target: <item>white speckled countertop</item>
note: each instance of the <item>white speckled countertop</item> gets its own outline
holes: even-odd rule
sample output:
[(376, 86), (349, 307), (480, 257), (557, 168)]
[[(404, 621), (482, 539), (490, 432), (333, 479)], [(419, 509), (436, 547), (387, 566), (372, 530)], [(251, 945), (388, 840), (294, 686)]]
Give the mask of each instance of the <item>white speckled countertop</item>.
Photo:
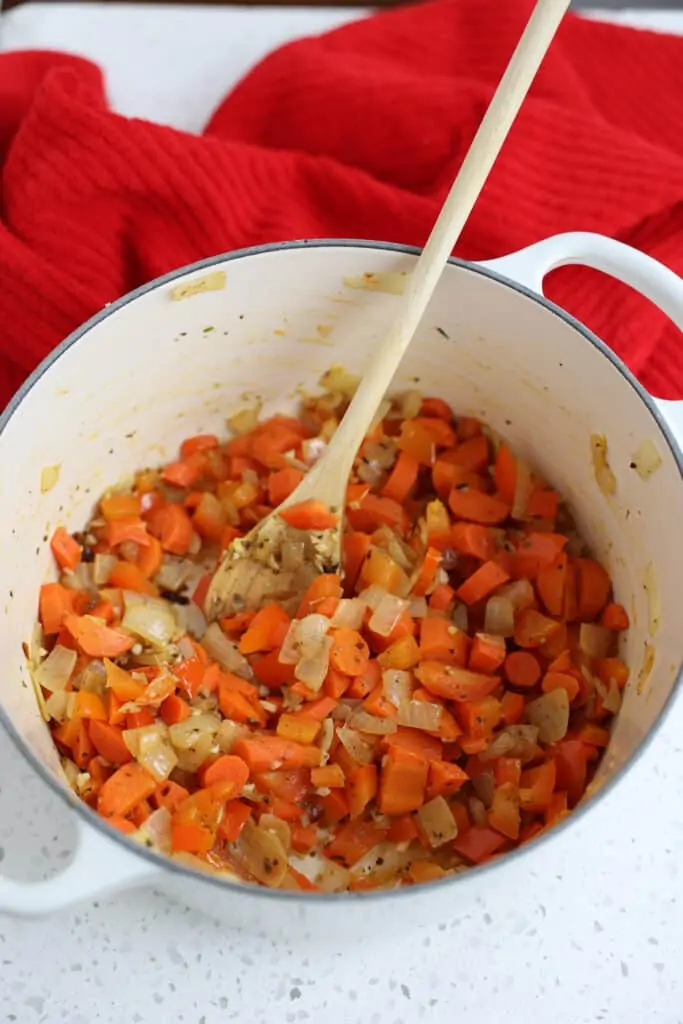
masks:
[[(553, 875), (529, 876), (527, 889), (487, 903), (484, 894), (471, 911), (459, 917), (456, 894), (433, 926), (401, 935), (382, 935), (381, 921), (369, 919), (366, 931), (352, 947), (320, 949), (295, 936), (287, 948), (257, 937), (234, 934), (152, 892), (132, 894), (38, 922), (23, 922), (0, 916), (0, 1020), (29, 1024), (141, 1024), (145, 1022), (279, 1024), (323, 1020), (365, 1024), (439, 1024), (452, 1020), (497, 1024), (505, 1014), (511, 1024), (598, 1024), (683, 1024), (683, 873), (679, 867), (683, 846), (683, 710), (679, 701), (658, 736), (621, 785), (558, 843)], [(72, 5), (55, 2), (29, 5), (4, 15), (0, 23), (0, 49), (43, 47), (70, 49), (93, 58), (106, 68), (111, 100), (118, 110), (197, 130), (231, 83), (271, 47), (296, 36), (322, 31), (354, 16), (348, 12)], [(28, 770), (4, 736), (0, 735), (0, 857), (3, 874), (31, 880), (58, 871), (69, 859), (74, 831), (64, 808)], [(683, 14), (630, 11), (623, 21), (683, 32)]]

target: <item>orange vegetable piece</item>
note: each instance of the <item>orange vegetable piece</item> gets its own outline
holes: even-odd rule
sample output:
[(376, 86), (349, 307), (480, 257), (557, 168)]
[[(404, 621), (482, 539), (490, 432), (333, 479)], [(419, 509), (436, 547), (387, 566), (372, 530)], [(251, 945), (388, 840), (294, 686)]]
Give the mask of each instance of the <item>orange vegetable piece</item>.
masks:
[(330, 664), (337, 671), (349, 676), (357, 676), (363, 674), (369, 655), (369, 648), (366, 642), (358, 631), (346, 628), (340, 628), (333, 631), (332, 638), (332, 645), (330, 649)]
[(509, 580), (509, 575), (496, 561), (489, 561), (480, 566), (456, 591), (457, 596), (468, 605), (474, 604), (484, 599)]
[(494, 791), (492, 803), (488, 813), (488, 822), (491, 827), (509, 839), (516, 840), (519, 836), (521, 821), (519, 787), (513, 782), (502, 782)]
[(74, 538), (62, 527), (58, 527), (53, 534), (50, 544), (52, 552), (60, 568), (73, 571), (77, 568), (80, 563), (82, 556), (82, 548)]
[(110, 573), (109, 584), (114, 587), (151, 596), (158, 596), (159, 592), (157, 587), (152, 584), (137, 564), (122, 561), (118, 561)]
[(180, 504), (167, 504), (154, 513), (150, 521), (150, 530), (159, 540), (164, 551), (181, 556), (187, 554), (193, 537), (193, 527), (192, 522), (186, 510)]
[(538, 647), (561, 628), (561, 624), (549, 618), (532, 608), (527, 608), (516, 615), (514, 630), (514, 640), (520, 647), (529, 648)]
[(311, 769), (311, 782), (314, 788), (343, 788), (345, 785), (345, 776), (343, 771), (338, 764), (331, 764), (321, 767), (315, 767)]
[(142, 510), (140, 494), (114, 494), (100, 500), (100, 511), (104, 519), (110, 522), (121, 519), (139, 518)]
[(238, 799), (227, 802), (224, 808), (222, 817), (218, 827), (218, 837), (228, 842), (233, 842), (237, 840), (245, 824), (252, 814), (252, 807), (248, 804), (241, 800)]
[(568, 559), (566, 553), (559, 553), (550, 564), (540, 567), (536, 579), (536, 588), (540, 597), (550, 614), (558, 617), (563, 614), (567, 576)]
[(123, 730), (104, 721), (92, 719), (89, 725), (89, 732), (90, 738), (98, 754), (102, 756), (113, 765), (122, 765), (132, 761), (132, 755), (125, 743), (123, 737)]
[(220, 782), (232, 784), (235, 794), (239, 793), (248, 780), (249, 776), (249, 767), (243, 759), (235, 755), (225, 754), (200, 769), (198, 776), (202, 786), (208, 787)]
[(75, 641), (83, 652), (95, 658), (112, 658), (117, 657), (131, 649), (135, 641), (132, 637), (113, 627), (108, 626), (101, 620), (89, 615), (65, 615), (63, 623), (65, 628)]
[(464, 667), (467, 662), (469, 643), (468, 636), (448, 619), (435, 616), (421, 619), (419, 652), (421, 661), (437, 661)]
[(421, 564), (420, 569), (412, 588), (412, 592), (414, 596), (424, 596), (432, 583), (442, 561), (442, 556), (440, 551), (433, 547), (429, 547)]
[(97, 808), (100, 814), (106, 817), (114, 815), (127, 816), (137, 804), (151, 796), (155, 792), (157, 784), (151, 775), (140, 765), (134, 762), (122, 766), (105, 781), (99, 794)]
[(601, 617), (600, 622), (603, 627), (617, 631), (625, 630), (629, 628), (630, 622), (628, 614), (626, 610), (622, 605), (614, 603), (609, 603), (603, 610)]
[(362, 565), (359, 576), (358, 587), (363, 589), (370, 586), (375, 585), (393, 594), (405, 580), (405, 573), (391, 557), (388, 553), (378, 548), (371, 548)]
[(271, 505), (276, 508), (290, 496), (304, 477), (304, 473), (300, 470), (294, 467), (288, 466), (271, 473), (268, 479), (268, 499)]
[(346, 823), (332, 841), (325, 849), (325, 855), (331, 859), (340, 861), (348, 866), (352, 865), (371, 849), (386, 837), (386, 830), (381, 829), (371, 823), (359, 822)]
[(308, 499), (307, 501), (301, 502), (279, 511), (280, 517), (290, 526), (296, 529), (317, 531), (331, 529), (339, 524), (339, 516), (334, 513), (321, 502), (314, 499)]
[(386, 748), (398, 746), (423, 758), (430, 762), (441, 760), (443, 752), (443, 745), (440, 739), (417, 729), (399, 726), (395, 732), (387, 735), (382, 739)]
[(469, 780), (467, 773), (457, 765), (439, 760), (430, 761), (428, 779), (426, 790), (426, 796), (428, 800), (439, 795), (446, 797), (450, 797), (461, 788), (463, 784)]
[(513, 575), (518, 578), (536, 579), (541, 569), (553, 565), (567, 542), (567, 537), (561, 534), (532, 532), (525, 535), (517, 546), (513, 562), (514, 570)]
[(504, 672), (507, 679), (512, 685), (526, 689), (532, 688), (539, 682), (542, 673), (541, 666), (537, 657), (529, 651), (514, 651), (507, 655), (504, 665)]
[(267, 772), (280, 767), (284, 768), (315, 767), (320, 764), (320, 752), (317, 747), (299, 744), (276, 736), (264, 736), (239, 739), (234, 745), (233, 752), (244, 759), (252, 772)]
[(386, 669), (411, 670), (420, 658), (420, 651), (414, 636), (404, 636), (394, 641), (383, 653), (378, 656), (378, 660), (381, 666)]
[(556, 766), (554, 760), (550, 760), (539, 766), (522, 771), (520, 783), (520, 803), (523, 810), (542, 813), (551, 801), (556, 781)]
[(484, 826), (472, 825), (463, 834), (459, 833), (452, 843), (453, 849), (464, 858), (474, 864), (480, 864), (489, 859), (505, 841), (505, 836), (493, 829)]
[(506, 645), (503, 637), (480, 633), (476, 633), (472, 642), (469, 660), (469, 668), (476, 672), (487, 673), (492, 673), (498, 670), (506, 659)]
[[(501, 715), (501, 702), (489, 696), (480, 700), (461, 703), (456, 706), (456, 717), (459, 723), (465, 731), (467, 739), (474, 740), (488, 739), (500, 721)], [(464, 750), (464, 745), (465, 740), (461, 738), (460, 743)]]
[(343, 539), (343, 570), (344, 590), (348, 597), (354, 592), (361, 567), (371, 548), (371, 540), (367, 534), (360, 532), (346, 532)]
[(359, 766), (348, 773), (345, 781), (349, 815), (352, 820), (361, 816), (367, 806), (375, 797), (377, 793), (378, 783), (377, 767), (373, 764)]
[(441, 697), (456, 701), (464, 701), (481, 700), (494, 691), (500, 683), (500, 678), (496, 676), (480, 674), (456, 666), (444, 665), (435, 661), (424, 661), (415, 670), (416, 676), (427, 690)]
[(258, 611), (240, 640), (239, 649), (242, 654), (252, 654), (258, 652), (269, 651), (280, 648), (290, 627), (291, 621), (289, 616), (279, 604), (269, 603)]
[(57, 583), (48, 583), (42, 585), (40, 589), (39, 610), (39, 616), (46, 636), (59, 633), (65, 616), (73, 613), (75, 592)]
[(595, 619), (600, 613), (607, 602), (611, 587), (611, 581), (605, 569), (595, 560), (587, 558), (576, 558), (576, 564), (578, 575), (578, 616), (581, 621), (589, 621)]
[(390, 814), (404, 814), (418, 809), (423, 804), (429, 769), (429, 762), (425, 758), (397, 745), (391, 745), (383, 762), (380, 778), (378, 797), (378, 805), (381, 813)]
[(108, 718), (104, 702), (100, 696), (96, 693), (84, 690), (80, 690), (75, 695), (74, 701), (73, 718), (96, 719), (102, 722), (106, 722)]
[(619, 689), (623, 689), (628, 681), (629, 677), (629, 670), (625, 663), (619, 657), (608, 657), (601, 659), (596, 659), (594, 665), (597, 676), (608, 687), (613, 679)]
[(510, 505), (513, 503), (516, 489), (517, 469), (517, 461), (507, 444), (503, 441), (498, 448), (494, 465), (493, 475), (496, 489), (502, 499)]
[(162, 720), (168, 725), (176, 724), (185, 720), (190, 717), (191, 711), (190, 707), (186, 701), (181, 697), (175, 694), (171, 694), (164, 699), (160, 706), (159, 713)]
[(506, 691), (501, 700), (501, 720), (507, 725), (516, 724), (520, 722), (523, 716), (525, 701), (524, 697), (511, 691)]
[(478, 559), (484, 562), (492, 560), (496, 552), (495, 540), (491, 528), (477, 523), (461, 522), (454, 523), (451, 529), (450, 538), (452, 546), (458, 552)]
[(456, 518), (485, 525), (497, 525), (504, 522), (509, 517), (510, 507), (498, 498), (473, 490), (460, 490), (456, 487), (451, 492), (448, 499), (449, 507)]
[(320, 729), (320, 722), (301, 714), (290, 714), (286, 713), (279, 716), (275, 734), (284, 739), (304, 744), (312, 744)]
[[(304, 596), (297, 612), (296, 618), (302, 618), (312, 613), (333, 615), (342, 593), (341, 579), (337, 574), (327, 573), (316, 577), (309, 587)], [(330, 599), (336, 602), (330, 611)], [(321, 608), (326, 609), (321, 612)]]
[(317, 845), (318, 837), (317, 827), (313, 826), (305, 826), (296, 824), (291, 827), (291, 843), (294, 850), (299, 853), (307, 853)]
[(559, 688), (564, 688), (567, 692), (570, 703), (578, 696), (580, 689), (580, 685), (577, 679), (573, 675), (566, 673), (548, 671), (542, 680), (541, 689), (546, 693)]
[(420, 462), (407, 451), (401, 451), (389, 476), (382, 490), (383, 495), (401, 504), (406, 501), (417, 482)]

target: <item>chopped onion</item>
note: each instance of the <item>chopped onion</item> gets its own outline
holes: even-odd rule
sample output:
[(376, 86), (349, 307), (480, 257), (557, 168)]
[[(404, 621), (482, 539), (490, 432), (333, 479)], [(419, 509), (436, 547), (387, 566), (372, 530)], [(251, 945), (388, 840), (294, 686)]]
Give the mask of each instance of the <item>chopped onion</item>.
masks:
[(202, 639), (202, 645), (212, 659), (218, 662), (221, 667), (245, 679), (251, 679), (253, 674), (250, 666), (246, 658), (240, 652), (237, 644), (227, 638), (217, 623), (213, 622), (208, 627)]
[(33, 671), (34, 683), (52, 692), (63, 691), (68, 683), (77, 661), (77, 653), (74, 651), (57, 644), (50, 653)]
[(357, 598), (350, 599), (341, 599), (331, 619), (331, 624), (332, 628), (346, 628), (357, 630), (362, 626), (366, 609), (364, 602)]
[(443, 715), (443, 709), (440, 705), (425, 701), (411, 700), (403, 707), (398, 710), (397, 721), (399, 725), (423, 730), (429, 732), (437, 732), (440, 728)]
[(68, 702), (69, 694), (63, 690), (59, 690), (52, 693), (45, 702), (45, 710), (50, 718), (60, 723), (64, 722), (68, 717)]
[(152, 725), (124, 731), (123, 738), (126, 745), (137, 761), (159, 782), (165, 781), (179, 762), (178, 757), (169, 739), (169, 729), (165, 724), (158, 722)]
[(374, 755), (374, 744), (370, 742), (356, 730), (346, 724), (337, 730), (337, 735), (341, 743), (353, 759), (363, 764), (368, 764), (372, 762)]
[(269, 887), (278, 888), (288, 871), (287, 851), (276, 833), (248, 819), (245, 824), (234, 847), (235, 853), (245, 870), (258, 881)]
[(422, 396), (420, 392), (415, 390), (409, 390), (399, 397), (399, 413), (402, 420), (418, 417), (422, 406)]
[(511, 637), (514, 632), (514, 616), (515, 612), (513, 603), (509, 598), (493, 595), (486, 603), (484, 627), (485, 632), (492, 635), (504, 637)]
[(349, 400), (354, 396), (360, 382), (359, 377), (346, 371), (342, 366), (334, 365), (322, 375), (319, 381), (320, 386), (328, 392), (340, 394), (345, 398)]
[(616, 478), (608, 463), (607, 454), (607, 441), (605, 436), (594, 434), (590, 438), (594, 475), (599, 488), (604, 495), (611, 496), (616, 493), (617, 485)]
[(388, 735), (397, 731), (397, 721), (393, 718), (385, 718), (371, 714), (359, 708), (353, 715), (349, 721), (350, 727), (368, 735)]
[(360, 458), (357, 463), (356, 468), (356, 474), (360, 480), (375, 488), (379, 487), (384, 477), (384, 472), (380, 466), (374, 461), (369, 461), (364, 458)]
[[(393, 842), (385, 841), (375, 845), (352, 865), (351, 874), (355, 878), (372, 876), (375, 885), (388, 883), (396, 878), (398, 874), (413, 858), (413, 853)], [(390, 822), (382, 824), (376, 820), (377, 826), (385, 828), (389, 827)]]
[(417, 816), (421, 830), (425, 835), (430, 845), (434, 848), (441, 846), (457, 837), (458, 831), (457, 824), (448, 804), (443, 796), (437, 796), (423, 805), (417, 812)]
[(539, 739), (546, 743), (552, 743), (561, 740), (566, 734), (568, 729), (570, 708), (568, 695), (566, 690), (560, 687), (543, 695), (526, 705), (526, 714), (530, 722), (538, 728)]
[(190, 562), (189, 560), (166, 555), (160, 568), (155, 577), (155, 581), (158, 587), (164, 590), (175, 592), (181, 588), (194, 568), (194, 563)]
[(201, 609), (193, 602), (185, 606), (176, 606), (176, 610), (184, 611), (185, 631), (198, 640), (202, 640), (205, 634), (207, 627), (207, 621)]
[(257, 425), (261, 409), (261, 404), (259, 400), (252, 406), (241, 410), (227, 419), (227, 424), (234, 433), (239, 436), (245, 435), (251, 433)]
[(67, 758), (61, 758), (60, 763), (68, 785), (72, 788), (76, 788), (76, 781), (80, 773), (78, 768), (74, 763), (74, 762)]
[(662, 464), (662, 459), (656, 449), (652, 440), (647, 439), (640, 444), (632, 457), (631, 461), (639, 476), (643, 481), (647, 480)]
[(248, 735), (250, 731), (247, 726), (233, 721), (229, 719), (224, 719), (219, 726), (217, 736), (217, 742), (222, 753), (230, 753), (234, 745), (239, 739)]
[(218, 748), (217, 740), (220, 724), (219, 719), (215, 715), (201, 714), (192, 716), (184, 721), (173, 725), (169, 727), (169, 738), (178, 755), (178, 766), (185, 771), (194, 772)]
[(171, 815), (167, 808), (161, 807), (151, 813), (132, 837), (147, 847), (151, 847), (160, 852), (166, 854), (171, 853)]
[(282, 819), (273, 814), (267, 812), (261, 815), (259, 822), (259, 827), (266, 829), (275, 834), (279, 839), (286, 851), (289, 852), (291, 845), (291, 831), (289, 825)]
[(290, 537), (285, 545), (284, 544), (281, 551), (282, 557), (281, 568), (282, 572), (295, 572), (300, 569), (306, 557), (305, 544), (304, 539), (298, 540)]
[(404, 706), (411, 700), (413, 689), (413, 681), (411, 673), (407, 671), (394, 669), (388, 669), (383, 671), (382, 676), (382, 687), (384, 696), (398, 709)]
[(295, 667), (294, 673), (297, 680), (301, 681), (312, 690), (316, 691), (321, 688), (327, 675), (329, 668), (330, 651), (333, 643), (332, 638), (328, 636), (323, 636), (314, 649), (311, 644), (306, 644), (303, 654)]
[(409, 602), (386, 592), (380, 603), (374, 611), (369, 623), (369, 628), (381, 636), (386, 637), (390, 635), (404, 611), (408, 608)]
[(364, 457), (370, 462), (376, 463), (379, 468), (383, 470), (389, 469), (393, 464), (395, 460), (397, 452), (397, 443), (392, 437), (385, 437), (378, 442), (367, 441), (363, 448)]
[(105, 667), (102, 661), (98, 660), (91, 660), (86, 666), (80, 675), (77, 684), (77, 689), (99, 694), (97, 695), (104, 696), (106, 688), (107, 675)]
[(515, 612), (521, 611), (533, 606), (535, 602), (535, 596), (533, 587), (529, 580), (521, 579), (504, 585), (498, 590), (497, 597), (506, 597), (512, 602)]
[(504, 728), (495, 738), (486, 750), (478, 755), (481, 761), (488, 761), (504, 756), (508, 756), (518, 758), (524, 762), (530, 760), (535, 754), (539, 731), (535, 725), (511, 725)]
[(321, 870), (315, 877), (315, 882), (321, 891), (328, 893), (347, 891), (351, 877), (349, 870), (341, 865), (323, 857), (324, 865)]
[(488, 826), (488, 817), (485, 805), (477, 796), (471, 796), (468, 800), (468, 807), (470, 814), (475, 824), (484, 827)]
[(325, 765), (329, 758), (329, 753), (335, 736), (334, 723), (330, 718), (326, 718), (321, 725), (319, 740), (319, 744), (321, 755), (321, 765)]
[(511, 517), (515, 519), (523, 519), (527, 514), (528, 506), (532, 491), (532, 476), (530, 467), (526, 460), (518, 457), (516, 461), (516, 483), (511, 513)]
[(364, 605), (374, 611), (378, 608), (387, 593), (384, 589), (376, 585), (372, 585), (364, 590), (358, 595), (358, 600), (362, 601)]
[(110, 575), (117, 562), (116, 556), (96, 553), (92, 567), (93, 583), (95, 587), (103, 587), (108, 583)]
[(309, 466), (313, 465), (324, 453), (327, 447), (327, 443), (321, 437), (316, 437), (309, 439), (304, 439), (301, 445), (304, 461)]
[(487, 771), (483, 772), (478, 772), (472, 779), (472, 785), (478, 798), (479, 798), (487, 809), (491, 806), (493, 799), (495, 787), (495, 779), (492, 771)]
[(582, 652), (592, 658), (603, 658), (607, 656), (613, 641), (613, 633), (608, 629), (592, 623), (581, 623), (579, 633), (579, 644)]
[(300, 620), (293, 620), (285, 637), (278, 655), (278, 660), (283, 664), (298, 664), (304, 654), (315, 654), (332, 623), (328, 617), (313, 613)]
[(621, 693), (617, 684), (614, 679), (611, 678), (607, 695), (603, 699), (603, 704), (605, 709), (612, 714), (616, 714), (621, 710), (622, 698)]
[(124, 590), (125, 611), (122, 622), (123, 628), (156, 647), (162, 647), (168, 644), (176, 632), (176, 625), (175, 618), (169, 604), (160, 599)]
[(413, 597), (410, 601), (408, 611), (412, 618), (418, 619), (427, 617), (429, 611), (427, 602), (425, 597), (418, 596), (420, 597)]
[(467, 606), (463, 603), (457, 603), (452, 614), (452, 620), (454, 625), (463, 632), (467, 632), (469, 619)]

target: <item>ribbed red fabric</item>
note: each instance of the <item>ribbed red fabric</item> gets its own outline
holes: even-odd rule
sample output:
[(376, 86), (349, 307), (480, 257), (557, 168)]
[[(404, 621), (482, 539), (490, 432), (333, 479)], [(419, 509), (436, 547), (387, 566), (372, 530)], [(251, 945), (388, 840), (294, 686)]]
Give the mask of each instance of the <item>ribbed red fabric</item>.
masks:
[[(422, 244), (532, 6), (529, 0), (442, 0), (378, 15), (324, 35), (290, 44), (266, 58), (226, 98), (201, 137), (118, 115), (108, 108), (100, 70), (81, 59), (53, 53), (15, 53), (0, 57), (0, 157), (2, 161), (2, 224), (0, 228), (0, 407), (39, 360), (74, 327), (125, 291), (178, 265), (241, 246), (302, 237), (361, 237)], [(643, 249), (683, 274), (683, 39), (589, 22), (570, 14), (565, 21), (456, 250), (465, 259), (492, 258), (566, 229), (599, 231)], [(549, 294), (608, 341), (655, 394), (665, 397), (683, 396), (683, 363), (678, 332), (644, 299), (597, 273), (572, 268), (558, 271), (550, 281)]]

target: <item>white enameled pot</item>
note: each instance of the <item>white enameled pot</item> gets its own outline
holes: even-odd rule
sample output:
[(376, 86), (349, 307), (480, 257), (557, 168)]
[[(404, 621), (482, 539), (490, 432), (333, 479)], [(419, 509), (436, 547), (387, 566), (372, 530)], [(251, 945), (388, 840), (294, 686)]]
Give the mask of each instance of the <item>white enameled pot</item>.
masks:
[[(376, 895), (308, 896), (226, 884), (159, 858), (110, 830), (67, 790), (50, 736), (38, 712), (22, 650), (35, 620), (39, 585), (54, 575), (47, 538), (58, 524), (81, 529), (104, 487), (139, 468), (172, 458), (184, 436), (202, 432), (223, 433), (225, 419), (254, 394), (264, 399), (264, 413), (293, 410), (302, 389), (315, 390), (320, 375), (334, 363), (361, 374), (370, 350), (394, 316), (396, 295), (349, 288), (348, 279), (369, 272), (409, 272), (416, 252), (395, 245), (349, 241), (313, 241), (270, 246), (214, 258), (159, 279), (106, 308), (64, 342), (30, 378), (0, 418), (0, 607), (3, 619), (0, 634), (0, 720), (23, 758), (72, 805), (80, 836), (76, 858), (60, 877), (28, 885), (0, 877), (0, 910), (35, 916), (110, 892), (136, 886), (153, 886), (230, 923), (272, 933), (358, 931), (361, 919), (377, 901), (385, 930), (391, 913), (402, 924), (429, 920), (449, 902), (460, 911), (485, 888), (522, 886), (532, 863), (535, 871), (550, 870), (554, 845), (586, 811), (597, 816), (610, 784), (620, 778), (654, 732), (674, 694), (683, 659), (680, 600), (683, 571), (683, 460), (675, 437), (683, 438), (683, 405), (652, 399), (604, 344), (541, 295), (544, 275), (561, 264), (582, 263), (608, 273), (646, 294), (683, 329), (683, 281), (647, 256), (601, 236), (567, 233), (486, 265), (450, 262), (394, 384), (446, 399), (456, 410), (484, 418), (569, 498), (584, 534), (610, 569), (617, 594), (633, 618), (623, 654), (633, 669), (624, 704), (591, 793), (580, 810), (548, 836), (491, 865), (434, 885)], [(604, 433), (618, 490), (611, 499), (600, 492), (593, 474), (589, 436)], [(646, 482), (630, 466), (634, 451), (648, 438), (663, 460)], [(178, 288), (224, 271), (225, 286), (174, 301)], [(44, 493), (42, 470), (58, 465), (58, 481)]]

